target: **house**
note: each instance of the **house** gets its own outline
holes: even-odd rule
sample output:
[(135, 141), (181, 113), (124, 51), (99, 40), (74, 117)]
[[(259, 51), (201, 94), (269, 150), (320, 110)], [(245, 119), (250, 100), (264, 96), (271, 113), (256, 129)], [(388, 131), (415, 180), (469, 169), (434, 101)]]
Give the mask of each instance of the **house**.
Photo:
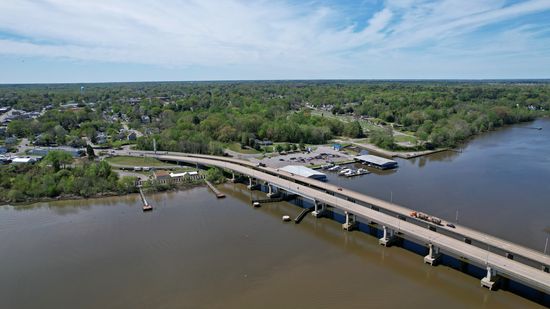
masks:
[(12, 159), (12, 163), (17, 164), (29, 164), (34, 163), (38, 161), (37, 158), (31, 157), (16, 157)]
[(273, 142), (269, 140), (264, 139), (264, 140), (255, 139), (255, 143), (261, 146), (268, 146), (273, 145)]
[(96, 144), (103, 144), (107, 143), (107, 138), (108, 138), (106, 134), (102, 132), (101, 132), (96, 135)]
[(161, 182), (165, 182), (171, 179), (171, 178), (170, 174), (166, 171), (162, 170), (157, 170), (159, 171), (155, 171), (154, 174), (155, 179)]
[(145, 124), (150, 123), (151, 121), (150, 117), (146, 115), (142, 115), (144, 116), (141, 116), (141, 122)]
[(128, 140), (131, 141), (135, 141), (137, 139), (137, 135), (135, 131), (134, 133), (133, 131), (129, 133), (127, 137)]

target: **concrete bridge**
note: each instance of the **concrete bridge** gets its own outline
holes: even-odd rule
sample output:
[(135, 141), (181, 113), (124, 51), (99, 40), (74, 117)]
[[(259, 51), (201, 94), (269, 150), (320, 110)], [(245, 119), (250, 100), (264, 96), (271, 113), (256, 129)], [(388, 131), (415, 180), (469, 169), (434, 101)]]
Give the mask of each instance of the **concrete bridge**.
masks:
[(346, 217), (345, 229), (351, 230), (358, 220), (367, 223), (377, 224), (383, 232), (383, 237), (379, 241), (381, 245), (389, 246), (398, 236), (426, 246), (430, 253), (424, 257), (424, 262), (435, 266), (442, 253), (456, 258), (461, 261), (486, 269), (486, 275), (481, 281), (482, 286), (492, 289), (498, 278), (504, 277), (523, 284), (550, 295), (549, 257), (542, 253), (481, 232), (457, 225), (453, 228), (442, 226), (408, 216), (412, 210), (401, 206), (329, 184), (287, 173), (273, 168), (256, 166), (250, 162), (232, 158), (194, 154), (139, 152), (132, 151), (123, 155), (140, 155), (153, 157), (162, 161), (187, 163), (221, 168), (234, 174), (236, 173), (249, 178), (249, 185), (259, 182), (267, 184), (270, 189), (274, 187), (312, 200), (315, 205), (314, 216), (322, 216), (328, 205), (340, 210)]

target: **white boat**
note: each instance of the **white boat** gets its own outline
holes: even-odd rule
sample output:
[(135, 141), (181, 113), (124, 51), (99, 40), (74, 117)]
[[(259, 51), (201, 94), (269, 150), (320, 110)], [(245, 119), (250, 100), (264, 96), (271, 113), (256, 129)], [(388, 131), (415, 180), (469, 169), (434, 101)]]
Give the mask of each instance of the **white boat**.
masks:
[(356, 175), (356, 171), (351, 169), (349, 169), (346, 173), (342, 174), (347, 177), (351, 177)]
[(350, 171), (352, 170), (348, 168), (342, 170), (337, 174), (339, 175), (343, 175), (349, 172)]
[(335, 165), (335, 166), (329, 168), (328, 171), (336, 171), (341, 168), (339, 165)]

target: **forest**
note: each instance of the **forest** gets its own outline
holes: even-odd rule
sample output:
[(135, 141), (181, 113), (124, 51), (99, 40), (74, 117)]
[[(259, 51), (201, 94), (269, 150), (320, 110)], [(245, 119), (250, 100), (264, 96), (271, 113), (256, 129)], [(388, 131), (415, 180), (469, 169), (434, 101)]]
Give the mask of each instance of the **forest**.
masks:
[[(109, 145), (125, 138), (119, 134), (124, 127), (144, 132), (135, 142), (138, 149), (152, 149), (154, 139), (158, 150), (221, 154), (228, 144), (238, 143), (243, 147), (258, 148), (258, 141), (266, 140), (285, 143), (318, 144), (325, 143), (336, 137), (369, 138), (371, 142), (386, 148), (394, 148), (392, 129), (406, 132), (417, 137), (419, 148), (453, 147), (473, 136), (492, 129), (550, 115), (550, 83), (543, 81), (285, 81), (129, 83), (96, 84), (0, 85), (0, 105), (27, 111), (42, 111), (43, 115), (33, 120), (13, 120), (8, 124), (3, 137), (28, 137), (39, 145), (66, 145), (81, 147), (88, 141), (95, 143), (99, 134), (107, 135)], [(379, 126), (374, 130), (361, 125), (360, 119), (368, 119)]]

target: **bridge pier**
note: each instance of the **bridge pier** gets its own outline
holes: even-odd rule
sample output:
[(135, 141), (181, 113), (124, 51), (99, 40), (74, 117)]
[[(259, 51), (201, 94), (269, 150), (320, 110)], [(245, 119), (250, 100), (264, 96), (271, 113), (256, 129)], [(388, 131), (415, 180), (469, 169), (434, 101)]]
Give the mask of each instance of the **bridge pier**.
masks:
[(379, 239), (379, 244), (387, 247), (392, 245), (391, 244), (394, 242), (395, 238), (394, 231), (391, 229), (385, 226), (383, 226), (383, 237)]
[(267, 196), (268, 197), (270, 198), (275, 195), (275, 192), (274, 194), (273, 189), (271, 185), (272, 184), (266, 183), (268, 191)]
[[(314, 201), (314, 206), (315, 208), (313, 212), (312, 211), (312, 215), (318, 218), (323, 216), (326, 211), (326, 205), (324, 204), (322, 204), (316, 201)], [(319, 207), (320, 205), (320, 209)]]
[(487, 267), (487, 273), (486, 277), (482, 278), (481, 281), (481, 286), (484, 287), (489, 288), (487, 289), (492, 290), (496, 289), (496, 286), (499, 278), (496, 271), (492, 267), (488, 266)]
[(249, 180), (249, 184), (247, 186), (248, 189), (252, 190), (253, 186), (254, 187), (252, 179), (253, 178), (249, 176), (248, 178)]
[(232, 176), (230, 180), (232, 183), (236, 183), (237, 181), (236, 177), (234, 172), (232, 172)]
[(440, 255), (439, 248), (430, 243), (429, 245), (428, 243), (429, 249), (429, 253), (428, 255), (424, 257), (424, 262), (433, 266), (437, 264), (441, 254)]
[(347, 231), (351, 231), (357, 227), (357, 224), (355, 215), (346, 211), (345, 212), (345, 216), (346, 220), (344, 224), (342, 224), (343, 229)]

